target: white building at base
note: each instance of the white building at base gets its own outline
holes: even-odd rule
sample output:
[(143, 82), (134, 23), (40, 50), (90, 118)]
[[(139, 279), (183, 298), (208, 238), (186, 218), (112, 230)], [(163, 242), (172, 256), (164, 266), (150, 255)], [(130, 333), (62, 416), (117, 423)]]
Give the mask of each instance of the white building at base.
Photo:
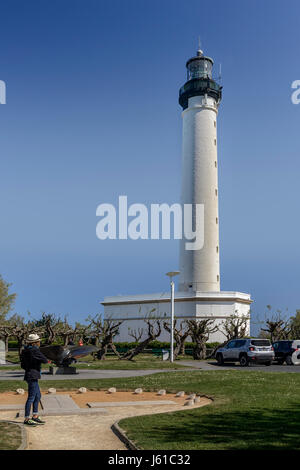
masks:
[[(249, 307), (252, 301), (249, 294), (234, 292), (200, 292), (191, 294), (187, 292), (175, 292), (175, 313), (178, 323), (188, 319), (201, 319), (210, 318), (215, 319), (216, 325), (221, 325), (229, 316), (238, 314), (244, 316), (249, 315)], [(103, 303), (105, 311), (105, 318), (124, 321), (120, 327), (120, 334), (114, 338), (117, 341), (135, 341), (130, 334), (130, 330), (136, 330), (143, 329), (145, 334), (148, 328), (143, 319), (149, 316), (164, 320), (162, 319), (170, 318), (170, 293), (159, 294), (137, 295), (106, 297)], [(221, 327), (220, 330), (212, 334), (209, 340), (211, 342), (223, 342), (225, 338)], [(159, 340), (164, 341), (169, 341), (170, 337), (169, 333), (163, 330)]]
[[(249, 294), (237, 292), (220, 292), (220, 265), (218, 195), (217, 115), (222, 95), (222, 88), (212, 77), (213, 60), (205, 55), (199, 49), (196, 56), (189, 59), (186, 65), (187, 71), (187, 81), (179, 90), (179, 103), (183, 109), (182, 185), (181, 200), (182, 207), (187, 204), (204, 206), (204, 244), (200, 249), (192, 250), (187, 249), (187, 239), (183, 237), (180, 243), (180, 270), (179, 289), (175, 296), (175, 317), (179, 320), (213, 318), (218, 325), (232, 315), (249, 316), (252, 301)], [(162, 319), (170, 316), (170, 293), (106, 297), (103, 302), (105, 319), (124, 320), (120, 328), (120, 334), (116, 337), (116, 341), (133, 341), (128, 331), (148, 328), (143, 319), (150, 315)], [(225, 337), (221, 330), (211, 335), (209, 342), (223, 342)], [(197, 211), (194, 209), (192, 216), (192, 228), (198, 232)], [(169, 334), (165, 330), (158, 339), (165, 341), (169, 339)], [(250, 318), (248, 332), (250, 335)]]

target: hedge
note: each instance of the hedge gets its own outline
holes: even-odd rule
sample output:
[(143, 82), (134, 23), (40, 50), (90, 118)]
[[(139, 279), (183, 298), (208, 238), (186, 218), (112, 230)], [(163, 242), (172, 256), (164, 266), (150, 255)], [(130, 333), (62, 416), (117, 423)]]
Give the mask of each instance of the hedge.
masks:
[[(148, 344), (147, 349), (157, 349), (170, 348), (170, 342), (153, 341)], [(117, 349), (132, 348), (138, 345), (140, 343), (134, 342), (115, 342), (114, 345), (115, 345)], [(213, 349), (219, 345), (221, 343), (215, 342), (213, 343), (206, 343), (206, 347), (209, 349)], [(195, 343), (191, 342), (185, 342), (185, 348), (188, 349), (192, 349), (195, 347)]]
[[(147, 350), (148, 349), (157, 349), (170, 348), (170, 342), (153, 341), (148, 344)], [(118, 348), (120, 348), (124, 349), (125, 348), (131, 349), (131, 348), (135, 347), (140, 343), (136, 342), (115, 342), (114, 344), (118, 350)], [(8, 347), (11, 348), (17, 348), (18, 346), (18, 342), (16, 341), (10, 340), (8, 343)], [(221, 343), (215, 342), (213, 343), (208, 343), (207, 342), (206, 347), (210, 349), (213, 349), (219, 345)], [(190, 349), (195, 347), (195, 343), (191, 342), (186, 342), (185, 344), (185, 348)], [(54, 342), (53, 345), (57, 344), (61, 344), (62, 343)]]

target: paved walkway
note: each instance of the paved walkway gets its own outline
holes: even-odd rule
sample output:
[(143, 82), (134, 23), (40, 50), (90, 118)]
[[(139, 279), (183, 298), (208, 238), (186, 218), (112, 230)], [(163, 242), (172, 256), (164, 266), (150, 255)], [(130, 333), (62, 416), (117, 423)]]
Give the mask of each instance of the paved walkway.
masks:
[[(41, 404), (42, 408), (39, 412), (40, 415), (52, 416), (63, 415), (73, 415), (92, 414), (96, 413), (99, 414), (106, 414), (107, 410), (99, 406), (92, 409), (86, 408), (80, 408), (71, 397), (67, 394), (43, 394), (41, 400)], [(0, 405), (0, 410), (11, 409), (18, 409), (18, 415), (16, 416), (24, 417), (24, 404), (16, 406), (14, 405)]]
[[(111, 407), (106, 415), (94, 415), (50, 416), (45, 417), (46, 425), (33, 428), (26, 427), (28, 442), (27, 450), (127, 450), (126, 447), (112, 431), (111, 427), (115, 422), (127, 417), (162, 413), (183, 410), (183, 405), (173, 404), (169, 405), (128, 407)], [(5, 419), (23, 422), (22, 418), (15, 419), (15, 413), (11, 412), (1, 412), (0, 419)], [(210, 403), (210, 399), (202, 398), (201, 403), (187, 408), (190, 410), (197, 407), (204, 406)], [(188, 410), (185, 406), (184, 410)]]
[(273, 364), (270, 366), (261, 365), (257, 365), (253, 364), (248, 367), (242, 367), (237, 363), (227, 363), (223, 366), (219, 366), (214, 360), (209, 360), (207, 361), (181, 361), (182, 364), (188, 367), (193, 367), (195, 371), (195, 369), (206, 371), (238, 370), (243, 371), (252, 371), (275, 372), (285, 372), (300, 373), (300, 366), (292, 366)]
[[(124, 378), (129, 377), (144, 376), (164, 372), (177, 372), (183, 370), (185, 371), (190, 370), (195, 370), (194, 368), (192, 369), (164, 369), (142, 370), (107, 370), (85, 369), (78, 369), (78, 374), (66, 375), (51, 375), (47, 372), (42, 372), (42, 380), (63, 380), (70, 379), (74, 380), (78, 379), (93, 379), (116, 378)], [(0, 370), (0, 381), (5, 380), (23, 380), (24, 375), (24, 371), (14, 370)]]

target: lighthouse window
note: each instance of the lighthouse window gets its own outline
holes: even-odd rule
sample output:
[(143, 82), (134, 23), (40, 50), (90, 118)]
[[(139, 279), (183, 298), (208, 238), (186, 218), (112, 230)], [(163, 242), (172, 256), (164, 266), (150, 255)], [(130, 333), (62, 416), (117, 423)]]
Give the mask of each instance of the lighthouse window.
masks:
[(217, 245), (216, 250), (217, 254), (219, 251), (219, 247)]
[(218, 224), (218, 217), (216, 217), (216, 224)]
[(215, 138), (214, 140), (214, 144), (216, 145), (217, 144), (217, 140)]
[(217, 169), (217, 162), (215, 160), (215, 166)]
[(216, 190), (215, 188), (215, 194), (217, 197), (218, 192), (217, 188)]
[(216, 129), (216, 121), (214, 121), (214, 126)]
[(208, 78), (212, 78), (212, 62), (202, 57), (200, 57), (190, 62), (189, 63), (187, 67), (188, 76), (188, 80), (195, 79)]
[(219, 275), (217, 275), (217, 281), (219, 281)]

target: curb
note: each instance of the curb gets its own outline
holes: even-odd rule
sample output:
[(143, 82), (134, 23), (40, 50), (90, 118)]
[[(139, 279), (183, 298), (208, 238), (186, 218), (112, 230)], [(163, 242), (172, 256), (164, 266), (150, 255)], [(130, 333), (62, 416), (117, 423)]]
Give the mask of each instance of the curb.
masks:
[(142, 450), (136, 446), (133, 441), (132, 441), (127, 437), (125, 432), (119, 425), (119, 421), (116, 421), (111, 427), (112, 430), (121, 441), (131, 450)]
[(27, 433), (23, 424), (19, 423), (15, 423), (19, 425), (21, 429), (21, 433), (22, 441), (20, 447), (16, 450), (23, 450), (27, 449), (28, 444), (27, 437)]
[(16, 449), (17, 451), (21, 450), (25, 450), (27, 447), (27, 434), (25, 428), (23, 424), (18, 422), (6, 420), (1, 420), (0, 422), (4, 422), (13, 424), (18, 425), (21, 431), (21, 442), (20, 446)]

